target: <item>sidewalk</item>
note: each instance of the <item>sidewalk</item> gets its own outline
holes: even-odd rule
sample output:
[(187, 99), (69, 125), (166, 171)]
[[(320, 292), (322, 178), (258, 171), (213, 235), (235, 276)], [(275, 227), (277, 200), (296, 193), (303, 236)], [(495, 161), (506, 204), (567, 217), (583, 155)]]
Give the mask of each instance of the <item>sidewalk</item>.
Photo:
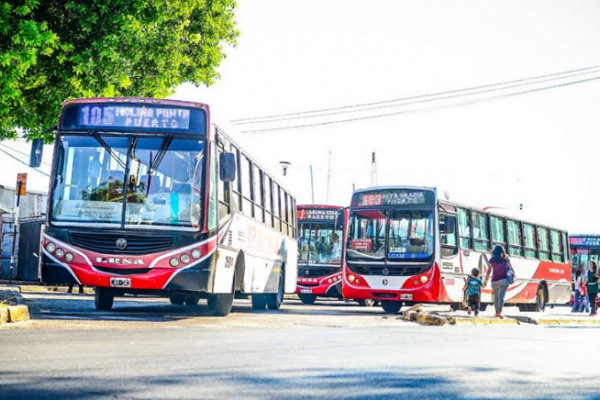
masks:
[[(59, 292), (66, 293), (69, 287), (65, 285), (60, 286), (56, 285), (46, 285), (40, 284), (33, 282), (18, 282), (8, 285), (7, 281), (3, 280), (4, 281), (0, 281), (0, 290), (4, 290), (6, 287), (10, 287), (11, 289), (20, 293), (34, 293), (55, 292)], [(84, 287), (84, 293), (89, 294), (94, 294), (94, 289), (90, 287)], [(78, 293), (79, 288), (76, 284), (73, 288), (73, 293)]]

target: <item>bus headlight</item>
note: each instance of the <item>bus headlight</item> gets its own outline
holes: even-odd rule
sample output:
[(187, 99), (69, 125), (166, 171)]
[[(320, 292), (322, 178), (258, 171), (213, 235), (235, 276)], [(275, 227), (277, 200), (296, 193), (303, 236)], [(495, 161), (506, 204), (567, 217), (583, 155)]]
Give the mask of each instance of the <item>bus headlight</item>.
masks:
[(65, 259), (68, 263), (69, 262), (73, 261), (74, 257), (72, 253), (66, 253), (65, 255)]
[(354, 275), (350, 275), (349, 274), (348, 279), (351, 283), (355, 281), (355, 279), (356, 279)]
[(191, 256), (195, 259), (199, 259), (201, 257), (201, 253), (200, 250), (196, 249), (194, 249), (193, 251), (192, 249)]
[(421, 282), (424, 283), (426, 283), (428, 281), (428, 277), (426, 276), (422, 276), (421, 278)]
[(186, 254), (182, 254), (184, 255), (181, 255), (180, 260), (185, 264), (189, 263), (190, 261), (190, 256)]
[(62, 258), (64, 255), (65, 254), (63, 249), (59, 248), (58, 248), (55, 253), (57, 257)]
[(170, 261), (170, 266), (176, 268), (174, 267), (178, 267), (180, 263), (179, 259), (174, 257)]
[(51, 242), (47, 244), (46, 249), (51, 253), (55, 251), (56, 247), (54, 243)]

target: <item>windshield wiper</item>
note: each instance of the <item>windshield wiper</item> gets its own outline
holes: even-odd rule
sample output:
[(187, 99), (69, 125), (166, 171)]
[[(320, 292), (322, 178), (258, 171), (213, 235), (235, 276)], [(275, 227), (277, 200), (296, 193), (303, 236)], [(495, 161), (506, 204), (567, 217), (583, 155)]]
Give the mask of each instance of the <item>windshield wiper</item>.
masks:
[(166, 136), (161, 145), (153, 162), (151, 162), (150, 169), (150, 175), (155, 174), (165, 155), (174, 137), (172, 133), (171, 133)]
[(90, 130), (89, 133), (110, 155), (123, 169), (124, 170), (126, 169), (126, 165), (116, 154), (113, 150), (104, 140), (98, 133), (97, 131)]

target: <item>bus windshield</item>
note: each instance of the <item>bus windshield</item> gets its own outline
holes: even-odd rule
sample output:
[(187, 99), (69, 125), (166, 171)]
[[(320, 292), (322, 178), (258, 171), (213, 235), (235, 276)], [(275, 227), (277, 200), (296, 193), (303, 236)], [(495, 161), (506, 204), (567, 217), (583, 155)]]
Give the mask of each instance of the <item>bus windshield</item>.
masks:
[[(200, 228), (202, 183), (204, 152), (204, 142), (196, 139), (181, 139), (165, 136), (160, 137), (68, 135), (61, 137), (57, 146), (57, 162), (52, 197), (51, 222), (56, 225), (85, 225), (133, 228), (149, 227), (169, 229), (175, 228), (194, 229)], [(127, 179), (124, 173), (129, 170)]]
[(395, 210), (393, 211), (354, 211), (350, 217), (347, 247), (348, 260), (367, 261), (425, 261), (430, 259), (433, 254), (434, 246), (433, 234), (434, 222), (434, 210)]
[(299, 231), (299, 262), (311, 264), (341, 264), (342, 246), (342, 230), (335, 230), (334, 224), (330, 223), (301, 223)]

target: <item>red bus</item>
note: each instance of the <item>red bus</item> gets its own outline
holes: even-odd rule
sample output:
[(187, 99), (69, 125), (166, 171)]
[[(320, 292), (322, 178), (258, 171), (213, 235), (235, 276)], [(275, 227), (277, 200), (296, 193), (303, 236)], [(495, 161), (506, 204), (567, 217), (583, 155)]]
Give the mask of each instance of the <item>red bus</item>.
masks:
[(321, 205), (297, 205), (298, 241), (299, 246), (298, 255), (298, 268), (297, 293), (301, 301), (305, 304), (313, 304), (318, 297), (342, 299), (341, 287), (343, 234), (344, 224), (348, 212), (339, 206)]
[[(202, 104), (170, 100), (131, 98), (98, 98), (65, 101), (56, 130), (56, 139), (49, 193), (46, 231), (43, 236), (42, 281), (52, 283), (73, 283), (96, 287), (95, 304), (98, 309), (111, 310), (115, 296), (131, 293), (151, 294), (168, 296), (173, 304), (197, 305), (200, 298), (206, 298), (211, 315), (228, 315), (236, 292), (250, 295), (254, 309), (279, 309), (285, 293), (295, 293), (297, 272), (295, 200), (244, 151), (216, 126), (211, 124), (209, 106)], [(32, 147), (32, 166), (40, 161), (41, 153), (38, 140)]]
[[(507, 290), (507, 303), (518, 305), (521, 310), (543, 311), (547, 304), (564, 304), (569, 301), (571, 286), (571, 272), (567, 232), (540, 224), (533, 223), (438, 199), (435, 188), (393, 186), (355, 190), (351, 203), (347, 231), (342, 290), (345, 298), (378, 300), (386, 312), (397, 313), (403, 304), (424, 303), (444, 303), (458, 309), (465, 298), (462, 288), (472, 268), (479, 268), (483, 277), (486, 272), (489, 254), (494, 245), (500, 244), (507, 248), (517, 279)], [(492, 303), (492, 293), (489, 286), (482, 291), (482, 306)]]

